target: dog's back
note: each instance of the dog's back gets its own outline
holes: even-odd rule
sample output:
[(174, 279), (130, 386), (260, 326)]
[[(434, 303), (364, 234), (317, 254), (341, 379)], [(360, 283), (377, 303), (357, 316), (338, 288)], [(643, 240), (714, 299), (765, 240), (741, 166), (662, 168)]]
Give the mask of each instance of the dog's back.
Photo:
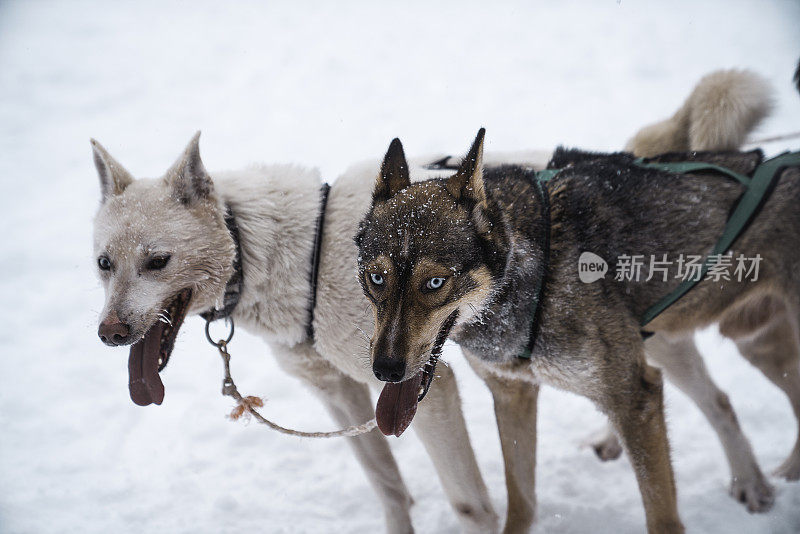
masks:
[[(591, 251), (608, 261), (610, 275), (599, 281), (605, 291), (616, 294), (636, 317), (680, 284), (677, 261), (682, 257), (706, 256), (719, 239), (731, 212), (745, 188), (734, 179), (715, 172), (676, 174), (637, 165), (629, 154), (602, 155), (558, 149), (550, 166), (566, 167), (551, 183), (553, 210), (554, 241), (559, 252), (553, 258), (565, 268), (574, 270), (582, 251)], [(734, 244), (732, 253), (749, 258), (762, 256), (760, 282), (770, 284), (779, 291), (793, 291), (796, 298), (800, 300), (800, 276), (792, 270), (800, 261), (800, 168), (790, 168), (780, 172), (773, 190), (750, 225)], [(712, 317), (756, 285), (737, 284), (735, 280), (724, 280), (721, 285), (702, 283), (665, 313), (665, 317), (691, 317), (703, 324), (713, 321)], [(744, 152), (673, 153), (654, 158), (661, 162), (698, 161), (713, 163), (750, 176), (762, 160), (761, 151)], [(642, 277), (638, 280), (616, 280), (614, 275), (623, 269), (620, 258), (642, 257)], [(662, 260), (665, 254), (670, 263), (666, 282), (659, 275), (646, 282), (651, 258)], [(697, 313), (707, 308), (706, 303), (714, 304), (698, 317)]]

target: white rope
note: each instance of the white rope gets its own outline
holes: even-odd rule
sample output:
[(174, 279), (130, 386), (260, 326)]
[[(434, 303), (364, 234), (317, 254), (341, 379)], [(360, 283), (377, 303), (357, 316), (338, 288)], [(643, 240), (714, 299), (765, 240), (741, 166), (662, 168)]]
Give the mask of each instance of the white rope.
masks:
[(229, 416), (232, 420), (236, 420), (243, 416), (251, 416), (261, 423), (276, 431), (289, 435), (301, 437), (316, 438), (353, 437), (367, 433), (375, 429), (377, 425), (375, 418), (360, 425), (354, 425), (340, 430), (327, 432), (307, 432), (290, 429), (277, 424), (262, 416), (256, 409), (264, 404), (261, 398), (253, 396), (243, 397), (239, 392), (230, 374), (230, 355), (227, 351), (227, 344), (223, 339), (216, 343), (224, 364), (225, 376), (223, 383), (222, 394), (236, 399), (237, 405)]

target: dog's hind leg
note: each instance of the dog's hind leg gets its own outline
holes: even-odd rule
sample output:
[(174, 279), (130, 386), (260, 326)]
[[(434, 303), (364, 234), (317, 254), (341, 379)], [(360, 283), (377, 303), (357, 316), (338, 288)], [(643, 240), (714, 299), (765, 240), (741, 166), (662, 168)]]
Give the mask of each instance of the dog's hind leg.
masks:
[(425, 399), (419, 405), (412, 427), (423, 443), (437, 471), (444, 490), (459, 519), (463, 531), (473, 533), (492, 533), (498, 530), (498, 519), (477, 464), (461, 409), (461, 402), (455, 377), (451, 369), (442, 360), (436, 370), (436, 377)]
[[(271, 346), (281, 367), (288, 373), (302, 380), (321, 400), (336, 423), (341, 426), (359, 424), (374, 418), (374, 409), (368, 386), (345, 375), (335, 368), (308, 344), (301, 344), (290, 348)], [(376, 430), (360, 436), (346, 439), (376, 492), (384, 508), (387, 532), (394, 534), (404, 534), (413, 532), (409, 509), (413, 501), (406, 487), (385, 437)]]
[[(769, 297), (759, 301), (745, 309), (740, 309), (726, 317), (720, 324), (721, 334), (734, 340), (741, 354), (786, 394), (796, 417), (800, 425), (800, 339), (799, 335), (797, 306), (774, 297)], [(795, 445), (789, 456), (774, 473), (779, 476), (791, 481), (800, 480), (800, 426)]]
[(470, 364), (487, 385), (492, 393), (504, 462), (508, 504), (504, 530), (506, 534), (528, 532), (535, 519), (536, 513), (536, 497), (535, 490), (537, 401), (539, 386), (528, 381), (513, 380), (497, 376), (480, 360), (464, 351)]
[(724, 449), (730, 468), (732, 477), (730, 492), (733, 497), (746, 505), (749, 512), (764, 512), (770, 509), (774, 500), (774, 489), (766, 480), (754, 456), (750, 443), (742, 432), (735, 414), (726, 394), (718, 388), (710, 378), (703, 360), (696, 348), (692, 335), (676, 338), (668, 338), (662, 334), (657, 333), (645, 342), (648, 360), (662, 369), (668, 379), (695, 402), (716, 432)]

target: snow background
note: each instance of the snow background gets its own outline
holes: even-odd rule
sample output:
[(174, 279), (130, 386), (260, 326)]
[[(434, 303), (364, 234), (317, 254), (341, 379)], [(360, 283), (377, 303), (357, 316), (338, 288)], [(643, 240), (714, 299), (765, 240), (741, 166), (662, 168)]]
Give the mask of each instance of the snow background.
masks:
[[(344, 440), (304, 441), (224, 419), (232, 404), (220, 395), (221, 366), (216, 351), (205, 343), (199, 317), (187, 320), (164, 378), (168, 390), (164, 406), (142, 409), (129, 401), (125, 349), (107, 349), (96, 337), (97, 314), (103, 300), (91, 251), (91, 220), (100, 197), (88, 139), (95, 136), (136, 176), (158, 176), (172, 163), (195, 130), (203, 129), (202, 152), (208, 169), (237, 168), (255, 160), (316, 165), (330, 181), (354, 160), (381, 157), (391, 137), (401, 136), (409, 154), (465, 151), (479, 126), (487, 127), (487, 150), (548, 148), (560, 143), (595, 149), (618, 149), (641, 125), (671, 114), (702, 74), (721, 67), (750, 67), (772, 80), (777, 89), (777, 111), (761, 130), (764, 135), (795, 131), (800, 123), (800, 100), (789, 82), (800, 51), (800, 4), (796, 0), (755, 2), (721, 0), (653, 2), (603, 0), (592, 2), (445, 3), (305, 2), (283, 3), (123, 2), (3, 2), (0, 6), (0, 205), (4, 238), (0, 256), (0, 289), (5, 305), (0, 313), (0, 532), (373, 532), (382, 530), (382, 512)], [(539, 521), (536, 532), (640, 532), (644, 513), (628, 461), (601, 464), (580, 442), (603, 421), (587, 400), (546, 388), (540, 398), (538, 475)], [(776, 507), (767, 515), (750, 515), (727, 495), (728, 469), (718, 440), (698, 410), (670, 385), (666, 393), (681, 516), (690, 532), (797, 532), (800, 528), (800, 485), (777, 481)], [(698, 336), (713, 376), (729, 394), (765, 472), (778, 465), (792, 447), (797, 426), (783, 394), (737, 355), (733, 345), (709, 331)], [(317, 401), (298, 382), (280, 372), (258, 339), (238, 331), (232, 348), (234, 373), (242, 392), (268, 396), (266, 414), (287, 425), (312, 430), (335, 428)], [(502, 463), (489, 393), (451, 345), (446, 353), (459, 378), (473, 444), (499, 514), (506, 510)], [(415, 500), (414, 521), (419, 532), (456, 532), (458, 526), (418, 439), (410, 432), (392, 443)], [(770, 153), (798, 146), (796, 142), (768, 146)]]

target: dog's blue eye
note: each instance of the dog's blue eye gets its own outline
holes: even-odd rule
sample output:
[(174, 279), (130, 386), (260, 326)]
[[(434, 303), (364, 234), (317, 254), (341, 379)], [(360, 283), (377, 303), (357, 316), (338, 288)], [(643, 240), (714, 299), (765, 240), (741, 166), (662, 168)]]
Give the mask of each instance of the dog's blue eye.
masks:
[(370, 273), (370, 278), (373, 284), (378, 285), (382, 285), (384, 282), (384, 278), (381, 274), (375, 273)]
[(98, 258), (98, 266), (101, 270), (106, 271), (110, 270), (111, 268), (111, 264), (110, 260), (106, 257), (102, 256)]
[(441, 288), (445, 280), (445, 278), (441, 277), (436, 277), (429, 279), (426, 285), (427, 288), (431, 290), (435, 290)]
[(166, 266), (170, 259), (171, 255), (165, 255), (161, 256), (156, 256), (150, 259), (147, 264), (147, 269), (152, 270), (161, 270)]

